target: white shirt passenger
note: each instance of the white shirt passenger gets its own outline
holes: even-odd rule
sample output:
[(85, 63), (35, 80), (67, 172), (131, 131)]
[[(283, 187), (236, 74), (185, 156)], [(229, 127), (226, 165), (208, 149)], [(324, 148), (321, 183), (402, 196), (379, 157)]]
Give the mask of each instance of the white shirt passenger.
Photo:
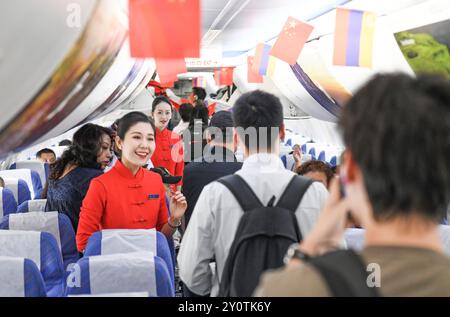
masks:
[[(239, 204), (230, 191), (222, 183), (214, 182), (206, 186), (200, 195), (181, 243), (178, 258), (181, 279), (190, 290), (199, 295), (205, 295), (209, 293), (213, 296), (217, 296), (219, 287), (219, 281), (241, 217), (243, 212)], [(252, 155), (245, 159), (241, 170), (235, 172), (246, 181), (260, 200), (262, 204), (267, 205), (272, 196), (276, 196), (275, 205), (295, 173), (284, 168), (282, 161), (277, 155), (260, 153)], [(328, 196), (328, 192), (322, 183), (314, 182), (307, 190), (296, 211), (296, 215), (303, 238), (307, 236), (316, 222), (320, 212)], [(210, 268), (210, 261), (214, 257), (216, 261), (215, 273)]]
[(189, 127), (189, 122), (184, 122), (182, 119), (178, 124), (173, 130), (173, 132), (177, 133), (178, 135), (182, 135), (182, 132)]

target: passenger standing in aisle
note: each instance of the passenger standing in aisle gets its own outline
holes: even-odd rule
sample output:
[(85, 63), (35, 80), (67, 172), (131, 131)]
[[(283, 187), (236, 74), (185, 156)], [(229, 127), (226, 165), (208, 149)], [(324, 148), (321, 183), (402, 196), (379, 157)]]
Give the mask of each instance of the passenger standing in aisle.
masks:
[(208, 149), (207, 155), (203, 157), (201, 162), (191, 162), (185, 167), (183, 179), (185, 180), (183, 188), (183, 193), (185, 194), (188, 204), (188, 208), (185, 214), (185, 226), (187, 227), (193, 211), (201, 192), (206, 185), (224, 176), (232, 174), (241, 169), (242, 163), (238, 162), (234, 154), (237, 148), (237, 136), (233, 130), (233, 123), (232, 114), (227, 111), (219, 111), (212, 117), (207, 131)]
[[(178, 257), (181, 279), (188, 289), (195, 294), (203, 296), (208, 295), (217, 296), (221, 277), (243, 210), (231, 191), (221, 183), (214, 181), (204, 188), (198, 199), (182, 241)], [(233, 117), (234, 125), (238, 130), (238, 140), (245, 149), (245, 159), (241, 170), (234, 174), (241, 177), (250, 187), (261, 202), (265, 206), (275, 197), (277, 202), (289, 183), (296, 174), (292, 171), (286, 170), (279, 156), (280, 139), (284, 139), (285, 133), (283, 119), (283, 112), (280, 100), (274, 95), (257, 90), (243, 95), (237, 100), (233, 108)], [(316, 221), (328, 195), (326, 188), (321, 183), (315, 182), (306, 191), (295, 213), (303, 237), (307, 236)], [(215, 270), (211, 270), (210, 263), (214, 258), (216, 263)], [(250, 131), (250, 135), (246, 135), (245, 131)]]
[[(292, 250), (293, 257), (285, 269), (265, 273), (256, 292), (256, 296), (338, 296), (335, 289), (340, 288), (340, 296), (450, 296), (450, 259), (445, 255), (440, 233), (449, 227), (437, 225), (445, 215), (450, 196), (450, 84), (446, 79), (437, 77), (421, 77), (415, 78), (402, 74), (378, 75), (358, 91), (345, 106), (339, 123), (347, 150), (340, 171), (341, 184), (345, 184), (345, 197), (340, 196), (340, 183), (335, 179), (331, 182), (330, 198), (311, 234)], [(344, 234), (349, 213), (365, 228), (364, 247), (361, 252), (339, 251), (334, 252)], [(326, 283), (332, 277), (339, 277), (339, 283)], [(359, 265), (348, 265), (354, 261)]]

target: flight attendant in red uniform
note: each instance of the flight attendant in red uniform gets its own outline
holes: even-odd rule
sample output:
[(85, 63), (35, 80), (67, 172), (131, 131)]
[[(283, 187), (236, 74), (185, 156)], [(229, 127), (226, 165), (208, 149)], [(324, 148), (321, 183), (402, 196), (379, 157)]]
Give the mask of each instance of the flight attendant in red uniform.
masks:
[[(163, 167), (167, 169), (172, 176), (183, 176), (184, 167), (183, 152), (183, 148), (181, 138), (179, 135), (169, 130), (167, 127), (172, 116), (172, 107), (170, 102), (165, 96), (157, 96), (152, 103), (152, 115), (154, 119), (156, 128), (156, 149), (151, 159), (154, 167)], [(177, 189), (179, 190), (182, 184), (182, 180), (176, 184)]]
[(153, 122), (144, 114), (140, 112), (131, 112), (119, 120), (116, 139), (116, 145), (121, 157), (110, 171), (92, 180), (82, 204), (76, 239), (78, 251), (83, 252), (89, 238), (94, 232), (104, 229), (148, 229), (155, 228), (170, 238), (181, 223), (181, 219), (186, 209), (187, 205), (185, 197), (179, 191), (172, 193), (169, 205), (171, 213), (169, 218), (165, 195), (165, 189), (160, 175), (143, 168), (155, 150), (155, 127)]

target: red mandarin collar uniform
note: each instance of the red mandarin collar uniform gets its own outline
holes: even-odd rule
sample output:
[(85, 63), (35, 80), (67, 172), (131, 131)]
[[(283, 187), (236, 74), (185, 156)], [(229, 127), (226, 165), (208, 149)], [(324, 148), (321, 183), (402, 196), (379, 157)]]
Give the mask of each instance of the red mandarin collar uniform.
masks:
[[(176, 176), (183, 176), (184, 167), (182, 142), (179, 135), (171, 131), (166, 128), (162, 131), (156, 128), (156, 147), (154, 152), (151, 158), (154, 167), (165, 167), (169, 171), (171, 175)], [(180, 181), (176, 186), (182, 186), (182, 179)], [(172, 152), (174, 156), (172, 159)]]
[(80, 213), (80, 218), (76, 237), (77, 247), (80, 252), (85, 249), (89, 237), (95, 232), (104, 229), (147, 229), (156, 228), (159, 232), (168, 221), (168, 212), (166, 203), (164, 186), (160, 175), (142, 168), (135, 175), (118, 160), (113, 168), (108, 172), (92, 180), (87, 193), (83, 201)]

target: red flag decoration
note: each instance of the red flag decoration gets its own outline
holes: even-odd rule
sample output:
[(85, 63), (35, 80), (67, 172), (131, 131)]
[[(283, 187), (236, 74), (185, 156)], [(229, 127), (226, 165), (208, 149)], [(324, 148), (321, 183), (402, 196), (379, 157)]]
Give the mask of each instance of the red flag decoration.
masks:
[(129, 19), (130, 51), (132, 57), (143, 58), (149, 57), (162, 58), (182, 58), (187, 57), (200, 58), (200, 0), (129, 0)]
[(305, 44), (313, 29), (313, 26), (300, 21), (292, 17), (289, 17), (286, 22), (274, 45), (271, 50), (270, 55), (278, 58), (286, 62), (291, 65), (295, 64)]
[(233, 67), (222, 67), (221, 69), (215, 70), (214, 75), (216, 83), (218, 86), (223, 85), (232, 85), (233, 83)]
[(247, 56), (247, 62), (248, 66), (247, 79), (248, 83), (263, 83), (263, 77), (258, 73), (253, 71), (254, 63), (254, 56)]
[(187, 72), (186, 64), (184, 59), (165, 59), (157, 58), (155, 60), (157, 72), (159, 76), (162, 85), (168, 87), (173, 87), (173, 83), (178, 80), (177, 75), (183, 73)]

